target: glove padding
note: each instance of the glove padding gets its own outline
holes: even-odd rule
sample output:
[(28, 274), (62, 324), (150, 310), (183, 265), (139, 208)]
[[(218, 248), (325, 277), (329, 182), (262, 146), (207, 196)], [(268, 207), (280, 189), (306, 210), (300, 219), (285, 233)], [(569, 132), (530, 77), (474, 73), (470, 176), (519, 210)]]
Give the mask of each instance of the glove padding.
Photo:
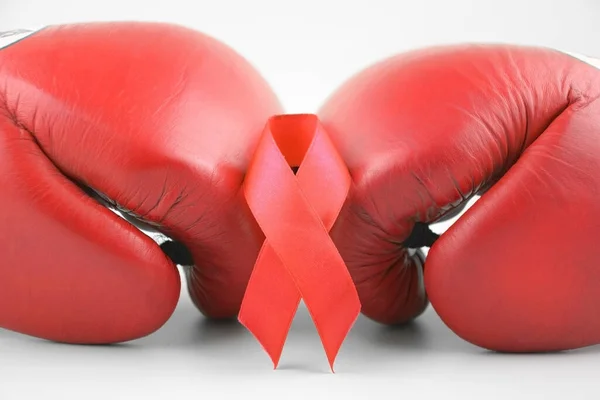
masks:
[(108, 204), (144, 226), (149, 226), (176, 240), (163, 246), (179, 263), (194, 263), (187, 272), (192, 299), (205, 314), (218, 318), (235, 316), (263, 237), (243, 200), (240, 189), (249, 159), (267, 118), (281, 109), (269, 86), (244, 59), (216, 40), (185, 28), (163, 24), (121, 22), (54, 26), (32, 33), (0, 50), (0, 213), (2, 250), (0, 254), (0, 327), (47, 339), (73, 343), (108, 343), (136, 339), (161, 327), (173, 311), (181, 291), (177, 268), (152, 239), (103, 205)]
[[(431, 246), (425, 266), (425, 285), (430, 302), (448, 326), (466, 340), (489, 349), (513, 352), (548, 351), (576, 348), (600, 342), (600, 320), (594, 306), (600, 301), (598, 281), (600, 260), (596, 240), (600, 235), (600, 99), (600, 73), (596, 68), (569, 55), (549, 49), (498, 45), (469, 45), (425, 49), (390, 58), (354, 76), (330, 98), (318, 115), (350, 168), (354, 184), (346, 209), (331, 232), (356, 282), (366, 315), (385, 323), (401, 322), (423, 310), (427, 297), (419, 294), (417, 278), (422, 260), (407, 247)], [(471, 197), (481, 194), (481, 198), (438, 239), (425, 227), (460, 209)]]

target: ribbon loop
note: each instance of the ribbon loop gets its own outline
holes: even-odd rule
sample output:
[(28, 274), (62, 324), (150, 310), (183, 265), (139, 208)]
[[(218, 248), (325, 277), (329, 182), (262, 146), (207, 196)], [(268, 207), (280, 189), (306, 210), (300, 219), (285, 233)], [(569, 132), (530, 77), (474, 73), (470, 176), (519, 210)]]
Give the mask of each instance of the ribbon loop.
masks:
[[(319, 334), (331, 368), (342, 344), (360, 312), (360, 302), (352, 279), (329, 233), (345, 201), (351, 182), (347, 168), (314, 114), (274, 116), (268, 121), (249, 168), (244, 187), (244, 193), (251, 211), (266, 237), (250, 278), (238, 319), (259, 341), (277, 367), (286, 338), (301, 298), (305, 303)], [(290, 167), (299, 167), (296, 176)]]

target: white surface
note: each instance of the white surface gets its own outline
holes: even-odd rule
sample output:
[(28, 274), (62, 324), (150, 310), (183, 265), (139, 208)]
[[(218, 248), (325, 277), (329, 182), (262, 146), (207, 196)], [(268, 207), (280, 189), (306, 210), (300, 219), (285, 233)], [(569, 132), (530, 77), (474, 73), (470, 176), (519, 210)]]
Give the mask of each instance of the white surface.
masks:
[(127, 399), (174, 398), (184, 395), (196, 398), (216, 399), (226, 394), (250, 395), (250, 390), (301, 399), (317, 396), (325, 397), (325, 389), (336, 397), (367, 398), (382, 396), (454, 399), (539, 398), (543, 393), (545, 399), (598, 398), (597, 386), (588, 386), (588, 397), (573, 394), (597, 381), (600, 356), (597, 348), (557, 355), (504, 355), (487, 352), (460, 340), (442, 324), (431, 309), (416, 323), (403, 328), (384, 327), (362, 318), (358, 321), (341, 351), (334, 376), (330, 373), (318, 339), (306, 310), (302, 308), (295, 321), (278, 370), (274, 371), (268, 358), (250, 334), (237, 324), (221, 324), (209, 323), (198, 315), (185, 295), (174, 316), (160, 331), (149, 337), (123, 345), (99, 347), (60, 345), (0, 330), (0, 399), (59, 398)]
[(385, 327), (360, 317), (343, 347), (337, 362), (335, 375), (330, 373), (319, 341), (307, 312), (302, 307), (293, 326), (278, 370), (273, 370), (270, 361), (250, 334), (239, 325), (209, 323), (198, 314), (185, 295), (172, 319), (154, 335), (125, 345), (92, 347), (56, 344), (0, 330), (0, 399), (174, 399), (181, 398), (220, 399), (227, 395), (255, 398), (251, 393), (272, 394), (281, 399), (307, 399), (330, 398), (367, 399), (389, 398), (450, 399), (598, 399), (599, 391), (597, 384), (600, 355), (597, 347), (564, 354), (506, 355), (484, 351), (461, 340), (445, 327), (431, 309), (416, 323), (402, 328)]
[[(307, 313), (302, 309), (292, 328), (279, 369), (273, 372), (270, 361), (249, 333), (236, 324), (218, 325), (207, 323), (191, 305), (184, 290), (179, 307), (169, 322), (158, 333), (125, 345), (95, 347), (60, 345), (0, 330), (0, 400), (40, 398), (47, 399), (131, 399), (176, 398), (180, 395), (210, 399), (229, 394), (252, 397), (251, 391), (286, 398), (338, 398), (375, 399), (379, 397), (433, 399), (566, 399), (599, 398), (597, 382), (600, 362), (598, 347), (567, 353), (547, 355), (504, 355), (487, 352), (463, 342), (444, 326), (431, 308), (416, 324), (401, 329), (387, 328), (361, 318), (351, 333), (338, 358), (335, 375), (329, 373), (323, 351)], [(290, 112), (313, 112), (336, 86), (361, 68), (392, 53), (426, 45), (464, 41), (537, 44), (596, 57), (600, 56), (600, 2), (596, 0), (521, 0), (355, 1), (329, 0), (280, 1), (256, 0), (168, 1), (0, 0), (0, 31), (18, 28), (34, 28), (48, 24), (94, 20), (157, 20), (175, 22), (202, 30), (234, 46), (266, 75)]]
[[(209, 322), (196, 311), (183, 287), (180, 302), (174, 314), (164, 327), (148, 337), (125, 344), (109, 346), (77, 346), (52, 343), (0, 329), (0, 400), (29, 399), (175, 399), (184, 397), (214, 399), (260, 398), (252, 393), (270, 398), (311, 400), (332, 398), (357, 399), (397, 398), (483, 400), (507, 399), (576, 400), (599, 399), (600, 389), (597, 384), (600, 347), (596, 346), (564, 353), (522, 355), (493, 353), (474, 346), (460, 339), (445, 326), (431, 307), (414, 323), (401, 327), (385, 327), (360, 316), (342, 348), (335, 365), (336, 373), (331, 373), (313, 324), (304, 306), (300, 308), (285, 346), (279, 368), (273, 371), (271, 361), (251, 335), (240, 324)], [(454, 220), (433, 227), (438, 232), (445, 230)]]

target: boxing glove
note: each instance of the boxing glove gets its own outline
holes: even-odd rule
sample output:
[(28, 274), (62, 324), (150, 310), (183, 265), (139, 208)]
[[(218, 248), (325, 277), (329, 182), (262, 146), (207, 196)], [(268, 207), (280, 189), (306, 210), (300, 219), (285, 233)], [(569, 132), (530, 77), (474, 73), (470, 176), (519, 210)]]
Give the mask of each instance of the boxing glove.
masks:
[[(383, 60), (352, 77), (329, 98), (318, 114), (349, 169), (354, 182), (346, 204), (331, 233), (355, 281), (365, 314), (384, 323), (401, 322), (418, 315), (429, 300), (443, 321), (464, 340), (488, 349), (510, 352), (558, 351), (600, 343), (600, 315), (595, 312), (595, 304), (600, 301), (600, 252), (596, 251), (596, 239), (600, 234), (600, 72), (596, 68), (572, 56), (552, 49), (504, 45), (459, 45), (418, 50)], [(455, 213), (471, 198), (482, 196), (439, 238), (427, 226)], [(419, 288), (422, 259), (416, 249), (431, 246), (424, 267), (425, 295)]]
[[(68, 343), (113, 343), (142, 337), (158, 329), (171, 316), (180, 294), (180, 278), (175, 263), (192, 265), (186, 271), (191, 295), (196, 305), (210, 318), (235, 317), (263, 237), (244, 200), (240, 190), (247, 164), (267, 118), (281, 109), (270, 88), (246, 60), (215, 39), (182, 27), (164, 24), (120, 22), (50, 26), (37, 31), (6, 33), (0, 53), (0, 187), (0, 327), (30, 335)], [(157, 230), (170, 239), (161, 249), (143, 230)]]

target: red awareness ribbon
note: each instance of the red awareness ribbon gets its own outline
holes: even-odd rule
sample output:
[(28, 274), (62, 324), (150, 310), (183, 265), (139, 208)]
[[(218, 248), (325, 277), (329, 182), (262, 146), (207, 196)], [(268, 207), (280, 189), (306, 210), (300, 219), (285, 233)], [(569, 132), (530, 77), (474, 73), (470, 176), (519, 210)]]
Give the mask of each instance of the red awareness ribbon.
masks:
[[(329, 233), (346, 199), (351, 183), (351, 178), (346, 166), (315, 115), (308, 114), (274, 116), (268, 121), (249, 167), (244, 186), (244, 194), (251, 211), (266, 237), (256, 262), (245, 293), (238, 319), (259, 341), (277, 368), (285, 341), (301, 298), (309, 311), (320, 337), (332, 371), (335, 359), (348, 333), (359, 315), (361, 306), (354, 283)], [(299, 167), (295, 175), (290, 166)]]

